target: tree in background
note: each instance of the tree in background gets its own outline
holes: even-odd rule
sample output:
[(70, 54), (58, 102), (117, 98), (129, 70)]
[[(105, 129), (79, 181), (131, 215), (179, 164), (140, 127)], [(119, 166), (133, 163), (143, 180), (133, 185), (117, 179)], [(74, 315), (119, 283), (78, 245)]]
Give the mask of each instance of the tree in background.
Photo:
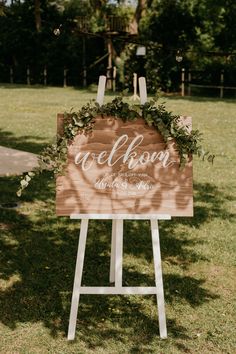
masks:
[(4, 16), (4, 13), (6, 1), (5, 0), (1, 0), (0, 3), (0, 16)]
[[(145, 5), (142, 1), (142, 14), (139, 18), (139, 32), (141, 41), (147, 48), (147, 54), (143, 63), (136, 55), (136, 48), (131, 45), (127, 51), (126, 64), (126, 74), (130, 81), (133, 69), (140, 71), (140, 65), (144, 65), (145, 67), (148, 84), (150, 90), (155, 91), (159, 89), (166, 91), (175, 91), (179, 89), (180, 75), (181, 67), (216, 72), (218, 76), (221, 69), (227, 70), (233, 73), (235, 69), (235, 55), (217, 55), (216, 51), (229, 53), (234, 51), (236, 47), (236, 20), (236, 1), (230, 0), (146, 0)], [(176, 54), (179, 49), (183, 55), (183, 60), (180, 64), (175, 60)], [(214, 79), (219, 83), (219, 77)]]
[[(139, 19), (139, 31), (141, 41), (146, 45), (147, 53), (144, 63), (137, 58), (135, 54), (135, 50), (130, 50), (130, 62), (134, 63), (135, 58), (137, 62), (136, 66), (140, 65), (144, 65), (148, 84), (150, 90), (155, 91), (161, 89), (165, 91), (174, 90), (178, 90), (179, 84), (179, 76), (180, 66), (175, 59), (177, 50), (186, 50), (196, 41), (197, 35), (195, 27), (196, 25), (196, 20), (193, 13), (193, 6), (192, 1), (188, 0), (181, 1), (175, 0), (147, 0), (145, 5), (146, 9), (142, 11), (142, 15)], [(129, 62), (126, 69), (130, 68)]]
[(233, 0), (201, 0), (193, 2), (193, 13), (196, 20), (196, 29), (197, 37), (196, 41), (189, 46), (189, 53), (185, 54), (188, 61), (189, 67), (198, 70), (203, 70), (205, 74), (202, 78), (207, 83), (211, 82), (212, 83), (219, 84), (219, 78), (221, 70), (224, 70), (225, 74), (226, 85), (235, 86), (236, 68), (236, 58), (235, 54), (236, 46), (236, 23), (234, 19), (236, 15), (236, 2)]
[[(121, 87), (132, 83), (133, 72), (146, 73), (149, 89), (154, 92), (159, 89), (166, 91), (179, 90), (180, 72), (182, 66), (187, 68), (218, 71), (224, 68), (227, 72), (232, 73), (236, 66), (234, 52), (236, 48), (236, 0), (139, 0), (133, 1), (121, 0), (29, 0), (7, 2), (3, 0), (0, 3), (0, 56), (0, 81), (9, 81), (9, 66), (14, 66), (14, 82), (26, 82), (26, 66), (30, 67), (32, 74), (32, 83), (42, 83), (42, 76), (43, 68), (48, 67), (48, 84), (61, 85), (64, 67), (69, 69), (68, 74), (69, 84), (74, 85), (82, 84), (82, 73), (86, 62), (86, 67), (92, 67), (88, 71), (88, 83), (96, 82), (99, 74), (106, 74), (107, 59), (102, 60), (97, 66), (92, 64), (107, 53), (107, 17), (114, 16), (121, 18), (125, 25), (130, 28), (130, 34), (134, 35), (132, 40), (123, 34), (112, 37), (113, 62), (118, 68)], [(145, 45), (147, 49), (147, 55), (142, 59), (136, 56), (138, 43)], [(179, 64), (175, 59), (177, 50), (181, 50), (183, 54), (183, 61)], [(225, 55), (211, 55), (210, 52), (224, 52)]]
[[(26, 69), (30, 66), (31, 74), (31, 83), (43, 83), (43, 71), (46, 66), (48, 70), (48, 84), (63, 85), (63, 72), (64, 68), (69, 68), (70, 72), (68, 73), (70, 84), (81, 84), (83, 67), (82, 59), (83, 53), (83, 43), (82, 36), (79, 32), (77, 18), (86, 14), (93, 22), (93, 9), (89, 1), (83, 1), (43, 0), (39, 1), (31, 0), (26, 0), (23, 2), (15, 2), (5, 8), (5, 16), (1, 16), (0, 21), (0, 56), (1, 76), (0, 80), (7, 80), (9, 77), (9, 68), (14, 66), (14, 82), (26, 83)], [(86, 42), (89, 55), (87, 59), (88, 64), (104, 53), (104, 44), (102, 40), (92, 37), (87, 37)]]

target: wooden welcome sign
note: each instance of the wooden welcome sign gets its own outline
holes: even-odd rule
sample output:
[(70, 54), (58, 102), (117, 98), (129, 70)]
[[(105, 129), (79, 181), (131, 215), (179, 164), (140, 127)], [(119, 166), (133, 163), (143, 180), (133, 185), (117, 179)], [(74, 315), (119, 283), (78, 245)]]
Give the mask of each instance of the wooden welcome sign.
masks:
[[(146, 214), (150, 215), (161, 214), (167, 214), (171, 216), (193, 216), (192, 168), (192, 164), (190, 160), (183, 169), (179, 169), (179, 158), (173, 140), (166, 146), (161, 135), (154, 128), (147, 125), (144, 120), (140, 118), (134, 122), (124, 122), (113, 117), (97, 117), (91, 135), (78, 134), (68, 150), (68, 163), (65, 175), (57, 177), (56, 209), (57, 215), (86, 214)], [(58, 123), (59, 131), (63, 120), (63, 114), (58, 114)], [(190, 124), (190, 118), (183, 118), (183, 124)]]

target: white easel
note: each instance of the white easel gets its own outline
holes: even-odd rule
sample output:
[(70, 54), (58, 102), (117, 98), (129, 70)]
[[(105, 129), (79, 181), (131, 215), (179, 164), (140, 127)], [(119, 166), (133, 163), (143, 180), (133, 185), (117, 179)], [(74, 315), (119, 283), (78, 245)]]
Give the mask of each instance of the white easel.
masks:
[[(74, 281), (68, 332), (68, 340), (74, 340), (75, 336), (78, 309), (80, 294), (140, 294), (146, 295), (155, 294), (157, 297), (157, 304), (158, 312), (160, 337), (164, 339), (167, 335), (163, 285), (161, 262), (160, 244), (159, 237), (158, 220), (171, 220), (170, 215), (163, 214), (157, 215), (121, 214), (71, 214), (70, 219), (81, 219), (80, 235), (79, 240)], [(146, 220), (149, 219), (151, 224), (152, 243), (154, 260), (155, 282), (155, 287), (122, 287), (122, 262), (123, 240), (123, 220)], [(83, 268), (86, 242), (89, 219), (112, 219), (112, 232), (111, 251), (110, 272), (109, 283), (115, 283), (114, 286), (102, 287), (93, 287), (81, 286)], [(101, 105), (104, 97), (106, 77), (99, 77), (99, 84), (97, 98), (97, 102)], [(145, 78), (139, 78), (141, 104), (145, 103), (147, 99)]]

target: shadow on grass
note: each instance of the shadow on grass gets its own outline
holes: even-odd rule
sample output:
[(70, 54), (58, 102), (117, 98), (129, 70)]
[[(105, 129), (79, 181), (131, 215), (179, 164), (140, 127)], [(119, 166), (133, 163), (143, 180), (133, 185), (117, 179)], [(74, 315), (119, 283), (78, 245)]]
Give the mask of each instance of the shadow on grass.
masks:
[[(54, 182), (43, 174), (23, 198), (24, 209), (11, 210), (2, 209), (0, 216), (1, 239), (0, 237), (2, 289), (0, 291), (0, 317), (3, 324), (14, 330), (18, 322), (37, 322), (42, 321), (54, 337), (67, 332), (79, 229), (79, 221), (55, 217), (54, 204)], [(88, 296), (81, 296), (78, 320), (77, 341), (81, 340), (90, 348), (103, 347), (106, 340), (112, 337), (115, 341), (125, 344), (127, 335), (132, 347), (131, 353), (138, 353), (155, 340), (159, 334), (155, 296), (147, 296), (143, 302), (143, 297), (135, 296)], [(194, 218), (178, 218), (161, 224), (160, 228), (162, 255), (163, 261), (176, 262), (187, 267), (190, 263), (198, 261), (204, 257), (194, 252), (194, 245), (199, 242), (185, 234), (192, 227), (198, 228), (212, 218), (230, 218), (234, 216), (226, 212), (224, 202), (231, 197), (217, 190), (215, 185), (195, 184), (197, 209)], [(90, 221), (86, 251), (83, 284), (90, 285), (109, 285), (109, 268), (111, 221)], [(147, 285), (154, 284), (154, 276), (151, 270), (149, 275), (139, 272), (135, 266), (142, 267), (142, 262), (147, 262), (151, 269), (152, 256), (150, 231), (148, 222), (127, 221), (125, 225), (125, 233), (124, 254), (136, 261), (134, 265), (124, 266), (124, 282)], [(165, 299), (168, 304), (184, 300), (194, 308), (219, 296), (203, 288), (206, 280), (177, 274), (164, 274)], [(17, 182), (17, 178), (3, 178), (2, 183), (1, 202), (14, 199)], [(188, 339), (187, 329), (179, 326), (175, 319), (168, 319), (167, 323), (169, 335), (177, 339)], [(179, 224), (183, 225), (183, 231), (176, 231)], [(148, 353), (155, 353), (148, 347)]]
[[(25, 136), (17, 137), (12, 133), (11, 132), (0, 129), (0, 138), (1, 146), (7, 147), (9, 148), (16, 149), (33, 153), (37, 154), (41, 152), (44, 147), (48, 144), (43, 143), (41, 142), (46, 140), (45, 139), (37, 136), (28, 136), (30, 135)], [(39, 142), (32, 142), (32, 140), (36, 140)]]

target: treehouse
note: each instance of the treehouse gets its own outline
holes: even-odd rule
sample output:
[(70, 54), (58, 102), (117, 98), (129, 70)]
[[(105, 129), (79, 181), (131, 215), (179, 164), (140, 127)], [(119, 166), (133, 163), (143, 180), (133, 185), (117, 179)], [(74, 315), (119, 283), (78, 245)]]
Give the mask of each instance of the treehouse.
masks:
[(95, 33), (92, 31), (91, 25), (91, 21), (90, 17), (86, 16), (80, 16), (76, 18), (77, 25), (76, 29), (83, 39), (83, 83), (86, 87), (86, 82), (87, 70), (92, 67), (87, 68), (86, 63), (86, 36), (98, 36), (104, 38), (106, 45), (107, 49), (107, 53), (93, 63), (92, 66), (94, 66), (98, 64), (106, 58), (108, 58), (107, 65), (107, 70), (106, 74), (107, 78), (107, 89), (114, 89), (115, 80), (116, 76), (116, 69), (113, 65), (113, 60), (116, 55), (113, 44), (113, 38), (119, 38), (125, 40), (131, 41), (137, 34), (132, 29), (132, 24), (125, 17), (119, 16), (110, 15), (108, 16), (104, 16), (101, 20), (101, 24)]

